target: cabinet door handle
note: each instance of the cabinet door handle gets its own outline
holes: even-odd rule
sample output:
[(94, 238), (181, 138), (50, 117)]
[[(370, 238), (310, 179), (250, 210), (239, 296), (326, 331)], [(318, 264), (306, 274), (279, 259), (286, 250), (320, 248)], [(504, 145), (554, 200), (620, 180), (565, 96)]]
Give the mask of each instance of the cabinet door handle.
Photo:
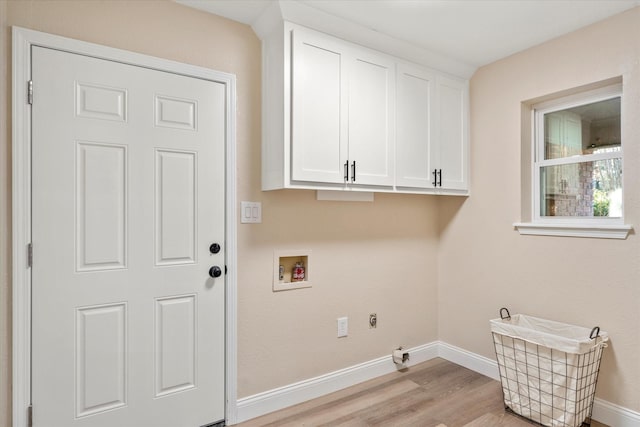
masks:
[(356, 163), (357, 162), (353, 161), (352, 168), (352, 182), (355, 182), (356, 180)]
[(442, 187), (442, 169), (439, 169), (438, 171), (439, 183), (439, 187)]
[(349, 162), (348, 159), (344, 165), (344, 181), (347, 182), (348, 180), (348, 164)]
[(433, 187), (437, 187), (438, 182), (437, 175), (437, 169), (434, 169), (434, 171), (432, 173), (434, 177), (434, 181), (431, 183), (435, 186)]

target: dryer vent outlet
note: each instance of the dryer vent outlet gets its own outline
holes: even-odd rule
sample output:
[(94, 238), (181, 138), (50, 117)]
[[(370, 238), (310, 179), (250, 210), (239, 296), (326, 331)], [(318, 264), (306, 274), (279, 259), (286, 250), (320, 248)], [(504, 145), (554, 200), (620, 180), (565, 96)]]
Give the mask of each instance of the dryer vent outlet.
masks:
[(399, 365), (404, 366), (409, 360), (409, 353), (401, 348), (399, 348), (393, 351), (392, 356), (393, 360), (396, 365)]

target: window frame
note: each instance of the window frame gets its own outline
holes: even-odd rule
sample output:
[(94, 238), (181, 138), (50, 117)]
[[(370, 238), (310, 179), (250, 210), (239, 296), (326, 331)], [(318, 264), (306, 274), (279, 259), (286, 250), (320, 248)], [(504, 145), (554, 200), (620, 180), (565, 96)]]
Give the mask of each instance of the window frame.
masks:
[[(550, 224), (565, 223), (579, 225), (611, 225), (624, 223), (624, 181), (622, 186), (623, 200), (621, 217), (612, 218), (606, 217), (554, 216), (541, 216), (542, 193), (540, 177), (543, 167), (569, 165), (619, 158), (624, 169), (624, 152), (622, 139), (620, 150), (616, 152), (584, 154), (550, 159), (544, 159), (545, 147), (544, 134), (545, 126), (543, 117), (547, 114), (585, 105), (617, 98), (623, 99), (622, 84), (617, 84), (534, 105), (532, 109), (533, 116), (532, 157), (532, 216), (533, 222)], [(623, 113), (621, 105), (621, 117)]]
[[(622, 82), (618, 81), (594, 88), (593, 84), (589, 89), (578, 92), (572, 91), (570, 95), (559, 96), (554, 98), (546, 97), (538, 102), (527, 104), (530, 112), (529, 133), (530, 149), (528, 164), (531, 182), (525, 192), (530, 191), (529, 222), (513, 223), (514, 227), (521, 235), (533, 235), (602, 238), (625, 239), (633, 229), (632, 225), (625, 224), (624, 198), (624, 150), (623, 145), (624, 135), (621, 139), (621, 147), (619, 152), (586, 154), (579, 155), (580, 161), (573, 156), (562, 158), (544, 160), (544, 114), (619, 97), (621, 101), (621, 134), (625, 135), (622, 128), (625, 121), (624, 116), (624, 96)], [(622, 199), (622, 214), (620, 218), (596, 217), (542, 216), (540, 210), (542, 199), (540, 173), (543, 167), (561, 164), (576, 164), (608, 159), (620, 158), (623, 170)], [(528, 167), (523, 163), (522, 167)]]

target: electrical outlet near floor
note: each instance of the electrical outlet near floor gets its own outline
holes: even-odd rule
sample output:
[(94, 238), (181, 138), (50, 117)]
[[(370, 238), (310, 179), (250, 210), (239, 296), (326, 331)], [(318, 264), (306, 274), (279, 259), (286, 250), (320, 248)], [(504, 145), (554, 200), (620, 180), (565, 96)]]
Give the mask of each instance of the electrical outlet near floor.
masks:
[(369, 316), (369, 327), (370, 329), (378, 327), (377, 326), (377, 314), (375, 313), (371, 313)]
[(346, 337), (348, 334), (348, 317), (342, 317), (337, 319), (337, 337)]

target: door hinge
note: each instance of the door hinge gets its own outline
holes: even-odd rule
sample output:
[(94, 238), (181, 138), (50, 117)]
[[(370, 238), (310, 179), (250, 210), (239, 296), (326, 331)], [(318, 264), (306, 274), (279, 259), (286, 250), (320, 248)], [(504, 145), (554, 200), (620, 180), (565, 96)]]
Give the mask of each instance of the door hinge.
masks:
[(33, 425), (33, 406), (30, 404), (27, 410), (27, 419), (28, 427), (32, 427)]
[(33, 247), (32, 243), (29, 243), (27, 247), (27, 267), (30, 268), (32, 267), (33, 261)]
[(27, 86), (27, 98), (28, 104), (32, 105), (33, 103), (33, 81), (31, 80), (29, 80)]

